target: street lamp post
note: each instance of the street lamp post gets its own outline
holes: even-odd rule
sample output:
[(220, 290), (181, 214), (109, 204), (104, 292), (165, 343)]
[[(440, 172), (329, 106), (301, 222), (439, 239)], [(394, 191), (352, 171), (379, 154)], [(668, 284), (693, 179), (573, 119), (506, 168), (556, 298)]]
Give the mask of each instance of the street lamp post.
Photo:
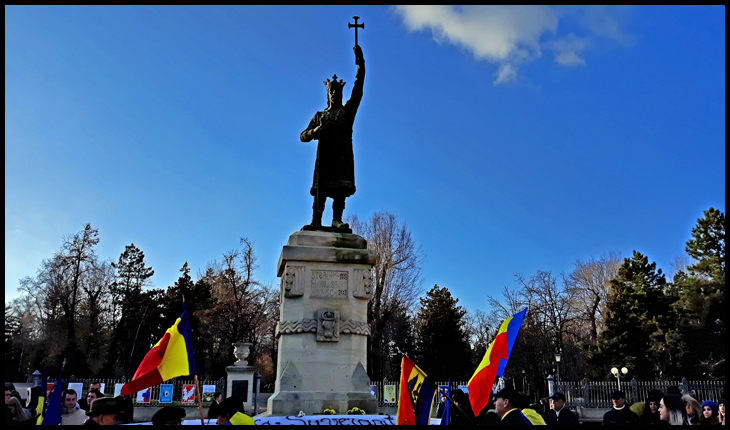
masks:
[(561, 355), (559, 351), (557, 353), (556, 351), (555, 357), (557, 373), (557, 380), (556, 382), (560, 383), (560, 374), (559, 367), (561, 359)]
[(618, 388), (618, 390), (621, 390), (621, 386), (620, 382), (621, 378), (625, 377), (628, 372), (628, 370), (626, 367), (622, 367), (620, 371), (620, 373), (618, 368), (614, 367), (611, 369), (611, 373), (617, 378)]
[(526, 389), (525, 373), (525, 369), (522, 369), (522, 391), (525, 393), (529, 394)]

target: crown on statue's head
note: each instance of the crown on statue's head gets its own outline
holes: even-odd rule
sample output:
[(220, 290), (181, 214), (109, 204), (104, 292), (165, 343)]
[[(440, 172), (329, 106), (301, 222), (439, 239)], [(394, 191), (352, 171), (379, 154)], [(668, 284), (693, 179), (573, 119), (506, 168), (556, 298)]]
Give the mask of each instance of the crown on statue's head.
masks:
[(331, 82), (329, 78), (328, 80), (322, 82), (327, 86), (328, 91), (335, 90), (342, 90), (346, 83), (343, 80), (337, 81), (337, 74), (333, 75), (332, 81)]

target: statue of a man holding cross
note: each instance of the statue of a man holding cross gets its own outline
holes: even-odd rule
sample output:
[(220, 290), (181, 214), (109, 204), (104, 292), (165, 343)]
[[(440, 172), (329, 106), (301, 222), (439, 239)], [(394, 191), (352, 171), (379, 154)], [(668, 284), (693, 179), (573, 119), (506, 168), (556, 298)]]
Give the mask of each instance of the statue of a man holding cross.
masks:
[(365, 65), (361, 47), (357, 43), (357, 28), (364, 28), (364, 23), (356, 24), (359, 17), (355, 17), (355, 25), (348, 24), (356, 30), (356, 44), (354, 48), (357, 70), (351, 96), (345, 105), (342, 104), (344, 81), (337, 81), (337, 74), (323, 83), (327, 86), (328, 106), (322, 111), (317, 112), (306, 129), (299, 135), (302, 142), (318, 140), (317, 155), (312, 186), (309, 193), (314, 197), (312, 223), (304, 229), (317, 229), (322, 227), (321, 221), (327, 196), (333, 199), (333, 213), (332, 228), (337, 231), (349, 231), (349, 225), (341, 221), (346, 198), (354, 194), (356, 190), (354, 175), (354, 166), (352, 136), (354, 120), (363, 95), (363, 87), (365, 72)]

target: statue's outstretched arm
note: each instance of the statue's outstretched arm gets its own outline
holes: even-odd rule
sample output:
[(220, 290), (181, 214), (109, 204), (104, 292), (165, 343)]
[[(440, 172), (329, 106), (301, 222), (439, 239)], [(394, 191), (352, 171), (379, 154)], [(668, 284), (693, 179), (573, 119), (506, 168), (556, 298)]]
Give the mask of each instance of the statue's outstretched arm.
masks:
[(356, 45), (353, 49), (356, 57), (357, 70), (351, 96), (346, 105), (347, 109), (353, 111), (353, 114), (356, 113), (363, 95), (363, 89), (365, 73), (365, 64), (362, 50), (360, 46)]

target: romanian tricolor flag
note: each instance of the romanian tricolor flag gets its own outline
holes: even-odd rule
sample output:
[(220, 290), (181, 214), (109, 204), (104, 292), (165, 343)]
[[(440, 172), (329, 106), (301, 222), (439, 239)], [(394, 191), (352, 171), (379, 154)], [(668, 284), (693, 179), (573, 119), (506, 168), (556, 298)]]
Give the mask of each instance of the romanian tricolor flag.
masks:
[(524, 310), (507, 319), (502, 323), (495, 339), (486, 352), (480, 364), (472, 377), (468, 383), (469, 399), (475, 416), (478, 416), (484, 407), (488, 404), (495, 379), (498, 376), (502, 376), (516, 338), (527, 311), (527, 307)]
[(162, 338), (146, 355), (139, 366), (132, 380), (122, 387), (122, 395), (130, 395), (139, 391), (158, 384), (175, 377), (190, 375), (197, 375), (195, 360), (192, 345), (192, 341), (186, 303), (183, 301), (183, 312), (172, 327), (168, 329)]
[(437, 391), (437, 387), (433, 380), (430, 378), (411, 360), (407, 356), (403, 355), (400, 388), (397, 415), (397, 425), (428, 425), (430, 421), (432, 406), (435, 395)]

